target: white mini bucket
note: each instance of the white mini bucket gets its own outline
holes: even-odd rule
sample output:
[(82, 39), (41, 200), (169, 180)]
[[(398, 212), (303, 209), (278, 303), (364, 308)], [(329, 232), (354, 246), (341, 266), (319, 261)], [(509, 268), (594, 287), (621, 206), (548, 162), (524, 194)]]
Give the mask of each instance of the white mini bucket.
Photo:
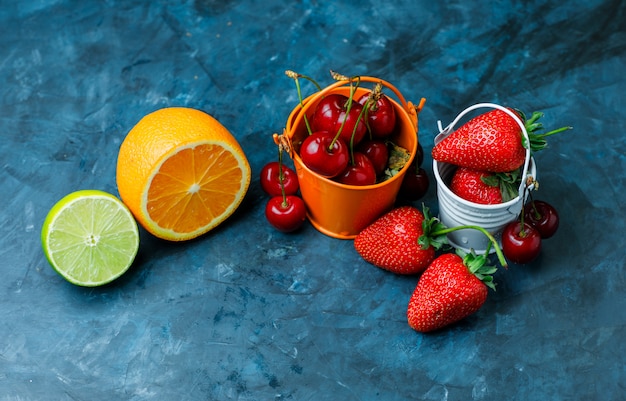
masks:
[[(448, 185), (456, 168), (454, 165), (433, 161), (433, 171), (437, 185), (437, 194), (439, 209), (439, 217), (442, 223), (450, 228), (466, 225), (476, 225), (485, 229), (500, 241), (502, 231), (507, 224), (515, 220), (519, 215), (528, 196), (528, 191), (525, 191), (526, 181), (533, 182), (527, 189), (532, 191), (536, 177), (536, 166), (528, 148), (527, 150), (518, 197), (502, 204), (487, 205), (479, 204), (465, 200), (452, 192)], [(479, 254), (485, 252), (490, 240), (480, 231), (473, 229), (461, 229), (448, 234), (448, 240), (452, 246), (467, 252), (472, 249)], [(458, 115), (453, 122), (443, 129), (440, 121), (438, 121), (439, 133), (435, 138), (435, 145), (454, 131), (454, 127), (467, 114), (479, 108), (493, 108), (501, 110), (513, 117), (520, 126), (527, 143), (529, 143), (528, 134), (522, 121), (510, 110), (500, 105), (489, 103), (480, 103), (469, 107)], [(492, 246), (491, 252), (495, 251)]]

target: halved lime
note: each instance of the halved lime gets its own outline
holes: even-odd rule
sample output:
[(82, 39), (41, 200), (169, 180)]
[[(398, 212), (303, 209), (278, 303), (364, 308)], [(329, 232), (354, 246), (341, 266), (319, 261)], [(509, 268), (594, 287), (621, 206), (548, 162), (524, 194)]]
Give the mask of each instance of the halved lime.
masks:
[(41, 234), (42, 246), (47, 259), (55, 270), (68, 281), (77, 285), (89, 287), (99, 286), (111, 282), (126, 272), (131, 265), (137, 253), (139, 245), (139, 236), (137, 223), (128, 208), (114, 195), (98, 190), (80, 190), (66, 196), (56, 203), (49, 212), (44, 222)]

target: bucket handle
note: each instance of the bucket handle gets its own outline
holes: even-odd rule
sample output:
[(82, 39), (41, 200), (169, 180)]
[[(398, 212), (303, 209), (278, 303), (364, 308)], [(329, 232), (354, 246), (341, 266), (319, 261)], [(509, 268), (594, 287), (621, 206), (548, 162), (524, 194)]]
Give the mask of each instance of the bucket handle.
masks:
[[(379, 78), (367, 76), (358, 76), (358, 82), (368, 82), (379, 83), (393, 92), (402, 106), (409, 115), (415, 125), (417, 121), (417, 115), (421, 110), (425, 102), (424, 97), (416, 107), (412, 102), (406, 100), (399, 90), (395, 86), (388, 82)], [(316, 99), (324, 96), (329, 92), (339, 87), (348, 85), (356, 80), (356, 78), (351, 80), (340, 80), (326, 87), (314, 95), (311, 99), (309, 103), (310, 104), (314, 103)], [(310, 106), (305, 104), (302, 111), (307, 111)]]
[(503, 111), (514, 119), (520, 127), (523, 135), (526, 140), (526, 153), (522, 176), (527, 178), (522, 180), (518, 189), (519, 197), (523, 200), (524, 191), (527, 187), (531, 191), (535, 186), (535, 178), (529, 172), (529, 168), (531, 156), (531, 152), (529, 147), (530, 141), (528, 133), (524, 124), (517, 115), (507, 108), (497, 104), (491, 103), (479, 103), (471, 106), (462, 111), (449, 125), (443, 128), (440, 120), (437, 122), (439, 130), (439, 134), (433, 139), (436, 145), (453, 132), (455, 126), (467, 113), (480, 108), (494, 108)]
[[(350, 80), (341, 80), (334, 83), (317, 92), (306, 102), (301, 107), (300, 113), (293, 119), (292, 126), (287, 126), (284, 130), (283, 135), (274, 134), (274, 141), (277, 145), (282, 146), (286, 149), (293, 159), (293, 148), (291, 145), (291, 140), (290, 135), (287, 135), (287, 131), (291, 132), (293, 125), (297, 126), (302, 117), (316, 100), (324, 96), (331, 91), (339, 87), (348, 85), (356, 80), (354, 79)], [(417, 134), (417, 118), (425, 103), (426, 99), (422, 97), (418, 104), (414, 105), (411, 101), (407, 101), (401, 93), (395, 86), (388, 82), (379, 78), (367, 76), (358, 76), (358, 82), (370, 82), (379, 83), (393, 92), (399, 101), (402, 107), (407, 113)]]

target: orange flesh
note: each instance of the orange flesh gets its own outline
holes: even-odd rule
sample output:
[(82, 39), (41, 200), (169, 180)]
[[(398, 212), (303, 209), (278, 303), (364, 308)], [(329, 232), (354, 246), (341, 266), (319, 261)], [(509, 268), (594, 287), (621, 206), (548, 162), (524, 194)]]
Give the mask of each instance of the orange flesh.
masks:
[(212, 144), (202, 144), (192, 147), (184, 148), (167, 158), (151, 181), (147, 196), (147, 210), (152, 220), (156, 222), (160, 227), (181, 233), (193, 232), (199, 228), (205, 226), (226, 211), (233, 203), (242, 181), (242, 171), (234, 157), (220, 145)]

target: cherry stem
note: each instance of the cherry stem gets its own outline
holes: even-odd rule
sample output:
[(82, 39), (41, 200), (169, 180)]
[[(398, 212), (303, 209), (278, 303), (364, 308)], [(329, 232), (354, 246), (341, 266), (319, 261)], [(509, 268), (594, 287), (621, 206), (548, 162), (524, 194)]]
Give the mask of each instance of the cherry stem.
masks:
[[(347, 101), (346, 106), (345, 117), (338, 131), (329, 146), (329, 150), (332, 149), (335, 143), (339, 138), (344, 127), (350, 111), (352, 107), (353, 100), (353, 96), (360, 83), (360, 77), (349, 78), (350, 90), (350, 94)], [(350, 148), (352, 148), (353, 138), (356, 131), (356, 127), (358, 126), (358, 120), (353, 131), (350, 143)], [(356, 79), (356, 85), (353, 85), (353, 80)]]
[[(355, 164), (354, 155), (354, 139), (359, 122), (362, 120), (367, 113), (367, 108), (363, 107), (357, 118), (352, 134), (350, 142), (350, 146), (351, 164), (353, 165)], [(368, 105), (369, 99), (368, 100), (365, 105)]]
[(520, 225), (520, 229), (519, 236), (523, 238), (526, 237), (526, 232), (524, 224), (524, 214), (523, 205), (520, 214), (520, 219), (519, 223)]
[[(287, 70), (285, 73), (286, 75), (294, 80), (296, 86), (300, 107), (302, 108), (304, 107), (300, 84), (298, 78), (302, 78), (307, 80), (313, 84), (317, 88), (318, 92), (322, 90), (321, 86), (313, 79), (305, 75), (300, 74), (290, 70)], [(312, 134), (312, 130), (309, 124), (306, 114), (303, 116), (308, 133), (310, 135)]]
[(286, 196), (285, 190), (283, 186), (281, 186), (282, 197), (282, 201), (281, 205), (283, 209), (286, 209), (289, 205), (287, 201)]
[[(522, 193), (522, 208), (520, 214), (520, 229), (519, 236), (522, 238), (526, 237), (527, 235), (524, 224), (524, 217), (525, 219), (524, 212), (524, 203), (526, 196), (527, 193), (531, 199), (531, 203), (532, 201), (532, 196), (529, 190), (530, 186), (530, 185), (527, 180), (527, 184), (524, 187), (524, 189)], [(534, 205), (533, 203), (533, 207), (534, 209)], [(535, 210), (536, 212), (536, 207)]]
[(437, 236), (447, 234), (458, 230), (465, 229), (475, 229), (483, 233), (490, 241), (493, 245), (499, 261), (504, 268), (508, 268), (508, 264), (497, 241), (494, 236), (482, 227), (475, 225), (464, 225), (460, 226), (442, 229), (431, 233), (431, 236)]
[(532, 193), (529, 192), (530, 204), (532, 209), (531, 210), (535, 219), (539, 220), (542, 216), (538, 209), (537, 208), (534, 202), (534, 200), (532, 196)]
[(278, 150), (278, 157), (279, 177), (279, 181), (282, 187), (284, 186), (284, 182), (283, 163), (283, 156), (282, 158), (283, 150), (279, 145)]
[[(296, 78), (294, 79), (297, 90), (299, 102), (301, 109), (304, 107), (299, 80)], [(308, 134), (310, 135), (312, 134), (312, 130), (306, 114), (304, 114), (303, 117), (307, 130)]]
[(288, 207), (288, 203), (286, 198), (286, 194), (285, 190), (284, 185), (283, 186), (281, 182), (281, 185), (282, 201), (281, 205), (283, 209), (286, 209)]
[(284, 183), (283, 162), (283, 158), (282, 156), (283, 150), (281, 146), (279, 146), (278, 149), (278, 157), (279, 181), (281, 190), (282, 198), (282, 202), (281, 206), (286, 209), (288, 205), (286, 198), (286, 193)]
[(372, 131), (370, 125), (369, 127), (368, 115), (370, 111), (377, 111), (377, 101), (381, 98), (382, 94), (382, 85), (379, 81), (369, 95), (365, 103), (363, 108), (365, 113), (364, 119), (367, 127), (370, 139), (373, 139)]

